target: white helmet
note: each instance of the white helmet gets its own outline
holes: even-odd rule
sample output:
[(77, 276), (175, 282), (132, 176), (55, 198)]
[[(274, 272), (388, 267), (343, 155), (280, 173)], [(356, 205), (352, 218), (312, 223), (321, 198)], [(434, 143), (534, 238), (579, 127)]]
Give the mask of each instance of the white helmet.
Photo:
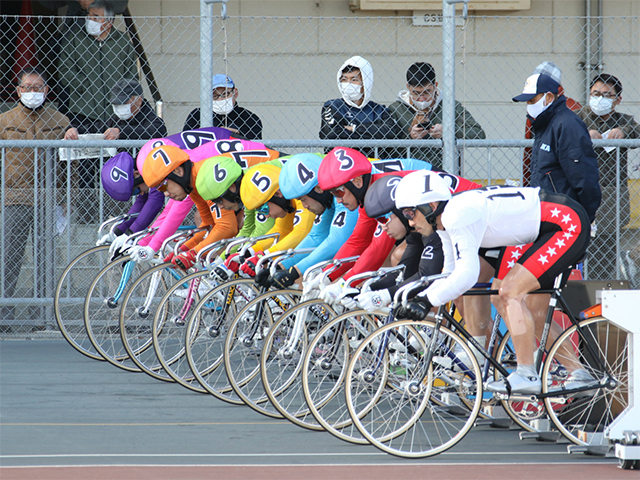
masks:
[[(427, 220), (434, 219), (440, 215), (446, 204), (451, 199), (452, 194), (448, 183), (436, 172), (424, 170), (418, 170), (402, 178), (396, 189), (396, 197), (395, 199), (397, 208), (418, 208), (423, 214)], [(432, 202), (440, 202), (437, 209), (434, 212), (428, 204)]]

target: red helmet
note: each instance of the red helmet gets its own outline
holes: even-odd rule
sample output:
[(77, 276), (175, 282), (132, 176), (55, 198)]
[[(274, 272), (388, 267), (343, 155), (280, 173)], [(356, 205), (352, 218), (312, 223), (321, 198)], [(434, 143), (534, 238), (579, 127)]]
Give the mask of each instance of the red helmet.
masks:
[(325, 156), (320, 165), (318, 173), (318, 180), (320, 188), (325, 191), (338, 187), (345, 184), (359, 176), (371, 173), (372, 169), (371, 163), (366, 156), (356, 150), (344, 147), (336, 147)]

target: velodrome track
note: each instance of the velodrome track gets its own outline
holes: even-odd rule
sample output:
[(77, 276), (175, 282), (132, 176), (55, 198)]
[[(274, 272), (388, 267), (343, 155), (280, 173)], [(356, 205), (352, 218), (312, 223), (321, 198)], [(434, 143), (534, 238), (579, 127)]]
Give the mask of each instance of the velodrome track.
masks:
[(0, 341), (0, 479), (72, 480), (77, 479), (226, 479), (294, 479), (369, 480), (403, 478), (466, 479), (534, 479), (591, 480), (638, 479), (637, 471), (619, 469), (617, 459), (567, 454), (566, 445), (519, 439), (518, 430), (494, 429), (486, 426), (476, 427), (454, 448), (438, 456), (420, 460), (409, 460), (392, 457), (373, 448), (347, 444), (328, 434), (304, 430), (285, 421), (266, 418), (245, 407), (227, 405), (210, 396), (190, 392), (178, 385), (160, 382), (140, 373), (130, 373), (79, 355), (65, 341)]

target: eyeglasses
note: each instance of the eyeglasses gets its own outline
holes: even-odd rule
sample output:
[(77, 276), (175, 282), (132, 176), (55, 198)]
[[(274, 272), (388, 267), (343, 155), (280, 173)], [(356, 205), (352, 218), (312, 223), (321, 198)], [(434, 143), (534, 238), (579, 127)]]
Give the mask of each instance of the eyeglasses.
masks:
[(377, 217), (376, 220), (381, 226), (385, 226), (389, 223), (390, 219), (390, 215), (386, 216)]
[(270, 210), (268, 203), (266, 203), (262, 205), (256, 210), (257, 212), (258, 213), (268, 217)]
[(25, 84), (27, 85), (21, 85), (17, 88), (19, 88), (24, 92), (44, 92), (46, 85), (31, 85)]
[(166, 192), (168, 185), (168, 179), (166, 179), (156, 187), (157, 190), (163, 193)]
[(420, 91), (410, 90), (410, 95), (414, 98), (427, 97), (431, 97), (435, 94), (435, 90), (424, 90)]
[(216, 100), (225, 99), (229, 97), (233, 94), (233, 88), (229, 88), (223, 93), (219, 94), (215, 92), (213, 94), (213, 100)]
[(417, 207), (413, 207), (415, 208), (406, 208), (402, 209), (402, 213), (405, 218), (409, 220), (414, 220), (415, 216), (415, 213), (417, 209)]
[(603, 97), (609, 99), (613, 99), (617, 97), (618, 96), (614, 93), (603, 93), (599, 91), (593, 91), (595, 92), (591, 92), (590, 95), (597, 98)]
[(329, 191), (334, 197), (339, 198), (343, 198), (346, 193), (346, 190), (344, 185), (343, 185), (330, 190)]

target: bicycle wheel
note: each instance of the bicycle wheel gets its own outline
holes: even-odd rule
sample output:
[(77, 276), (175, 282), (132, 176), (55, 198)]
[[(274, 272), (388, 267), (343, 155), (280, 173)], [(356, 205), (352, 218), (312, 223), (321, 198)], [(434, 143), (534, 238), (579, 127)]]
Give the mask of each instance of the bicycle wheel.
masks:
[(154, 378), (165, 381), (175, 381), (162, 367), (152, 346), (153, 342), (152, 329), (154, 316), (165, 293), (173, 283), (184, 275), (182, 271), (174, 268), (170, 263), (155, 266), (147, 271), (135, 280), (125, 294), (120, 311), (120, 317), (119, 322), (121, 338), (126, 351), (130, 358), (141, 370)]
[(201, 393), (207, 393), (191, 370), (185, 355), (185, 347), (188, 318), (193, 311), (194, 304), (199, 301), (199, 292), (209, 291), (218, 285), (210, 279), (209, 270), (201, 270), (172, 283), (159, 302), (159, 306), (155, 312), (151, 331), (153, 340), (153, 347), (159, 361), (166, 373), (178, 383), (190, 390)]
[(286, 311), (274, 324), (265, 339), (261, 357), (260, 371), (263, 387), (272, 405), (286, 418), (296, 425), (313, 430), (324, 430), (311, 413), (305, 401), (300, 374), (302, 370), (302, 360), (306, 350), (309, 336), (313, 336), (335, 313), (333, 309), (321, 300), (313, 299), (302, 303)]
[[(525, 430), (531, 432), (535, 432), (547, 429), (546, 421), (548, 417), (546, 409), (542, 400), (538, 400), (529, 395), (513, 395), (507, 398), (500, 398), (499, 402), (506, 413), (516, 424)], [(517, 360), (510, 333), (507, 331), (504, 335), (497, 349), (495, 358), (499, 360), (502, 366), (510, 373), (516, 370), (517, 366)], [(504, 377), (495, 369), (492, 376), (496, 381)]]
[(125, 290), (130, 283), (130, 279), (139, 277), (147, 268), (135, 262), (131, 262), (128, 257), (121, 257), (108, 265), (100, 271), (92, 283), (85, 299), (84, 310), (85, 327), (90, 340), (98, 352), (109, 362), (125, 370), (137, 372), (141, 371), (138, 367), (130, 358), (124, 347), (120, 333), (120, 308)]
[[(466, 342), (447, 328), (440, 327), (438, 337), (432, 340), (431, 335), (436, 325), (429, 321), (402, 320), (392, 323), (377, 330), (362, 343), (354, 353), (347, 370), (345, 387), (347, 406), (354, 423), (366, 439), (378, 448), (393, 455), (408, 458), (418, 458), (430, 456), (443, 452), (458, 443), (473, 426), (482, 402), (482, 386), (479, 366)], [(468, 354), (471, 364), (465, 376), (459, 373), (451, 379), (440, 363), (442, 345), (456, 346)], [(475, 399), (472, 410), (444, 407), (431, 402), (431, 396), (434, 389), (456, 395), (464, 394), (468, 400)], [(426, 355), (427, 343), (432, 354)]]
[[(561, 433), (574, 443), (581, 445), (608, 444), (608, 440), (604, 436), (604, 431), (628, 405), (629, 397), (629, 349), (628, 334), (604, 317), (596, 317), (579, 322), (579, 327), (585, 338), (578, 336), (576, 326), (572, 326), (563, 332), (550, 349), (544, 364), (542, 378), (550, 379), (542, 385), (542, 393), (557, 392), (554, 396), (545, 398), (544, 402), (551, 419)], [(563, 390), (571, 387), (567, 382), (569, 373), (577, 367), (586, 369), (594, 382), (585, 382), (584, 386), (594, 384), (594, 389), (579, 393), (565, 394)], [(598, 359), (593, 358), (586, 346), (588, 342)], [(575, 356), (580, 365), (576, 363)]]
[(230, 326), (225, 342), (223, 354), (226, 374), (231, 385), (236, 393), (248, 406), (262, 414), (275, 418), (283, 418), (282, 414), (270, 403), (263, 387), (260, 374), (260, 363), (264, 340), (276, 319), (287, 310), (296, 304), (301, 294), (298, 290), (287, 289), (267, 292), (257, 297), (246, 305), (238, 314)]
[(90, 358), (102, 361), (105, 359), (98, 352), (89, 339), (84, 320), (84, 304), (88, 290), (96, 271), (102, 270), (109, 262), (110, 257), (108, 244), (92, 248), (82, 253), (70, 262), (63, 272), (57, 284), (54, 300), (54, 311), (57, 324), (63, 336), (73, 348)]
[(344, 390), (344, 381), (348, 364), (353, 352), (382, 322), (383, 318), (363, 310), (349, 311), (334, 318), (311, 339), (303, 359), (303, 370), (301, 374), (303, 391), (307, 405), (319, 425), (338, 438), (356, 444), (365, 444), (369, 443), (353, 424), (347, 408)]
[(187, 325), (185, 353), (191, 371), (204, 389), (219, 399), (232, 404), (243, 405), (244, 401), (238, 397), (229, 382), (223, 364), (224, 344), (229, 327), (238, 313), (242, 309), (259, 294), (259, 289), (254, 280), (238, 278), (220, 285), (204, 295), (194, 308)]

